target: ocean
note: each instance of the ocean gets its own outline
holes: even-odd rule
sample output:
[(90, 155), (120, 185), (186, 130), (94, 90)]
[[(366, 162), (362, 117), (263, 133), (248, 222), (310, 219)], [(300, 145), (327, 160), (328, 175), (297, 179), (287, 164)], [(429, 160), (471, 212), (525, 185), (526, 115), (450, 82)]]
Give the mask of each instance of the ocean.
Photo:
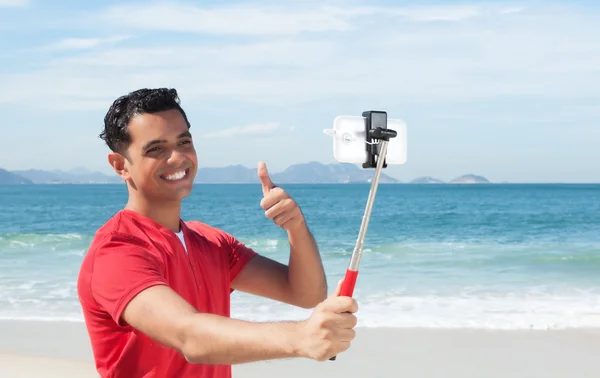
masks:
[[(366, 238), (355, 295), (359, 304), (358, 325), (368, 327), (484, 328), (491, 329), (546, 329), (600, 326), (600, 185), (553, 184), (409, 185), (380, 184)], [(14, 319), (82, 321), (76, 290), (76, 279), (81, 261), (97, 228), (125, 204), (127, 197), (124, 185), (31, 185), (0, 187), (0, 319)], [(360, 225), (370, 185), (351, 185), (284, 185), (285, 189), (297, 200), (318, 242), (331, 288), (342, 278), (348, 265)], [(186, 220), (196, 219), (224, 229), (262, 254), (286, 263), (290, 251), (285, 233), (265, 217), (259, 205), (262, 194), (260, 185), (197, 185), (189, 198), (185, 200), (182, 217)], [(299, 309), (235, 291), (232, 297), (232, 316), (250, 320), (271, 320), (302, 319), (310, 314), (310, 310)]]

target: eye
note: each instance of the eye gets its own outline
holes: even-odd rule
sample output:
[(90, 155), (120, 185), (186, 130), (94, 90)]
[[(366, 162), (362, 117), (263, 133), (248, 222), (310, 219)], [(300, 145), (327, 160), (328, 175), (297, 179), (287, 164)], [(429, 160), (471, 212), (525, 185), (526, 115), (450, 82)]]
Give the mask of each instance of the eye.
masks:
[(160, 150), (162, 148), (160, 147), (154, 147), (146, 151), (146, 153), (152, 153)]

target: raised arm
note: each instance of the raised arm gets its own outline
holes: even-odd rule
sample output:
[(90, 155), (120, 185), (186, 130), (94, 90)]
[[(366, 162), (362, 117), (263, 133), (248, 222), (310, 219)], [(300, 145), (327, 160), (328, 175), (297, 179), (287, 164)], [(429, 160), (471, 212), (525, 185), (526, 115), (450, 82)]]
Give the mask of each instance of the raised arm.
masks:
[[(288, 264), (286, 265), (263, 256), (258, 256), (250, 261), (232, 283), (232, 287), (238, 290), (269, 298), (304, 308), (312, 308), (325, 299), (327, 295), (327, 282), (322, 261), (317, 244), (305, 221), (304, 217), (300, 208), (293, 198), (283, 189), (274, 185), (270, 178), (265, 164), (261, 161), (258, 166), (258, 174), (261, 182), (263, 195), (260, 205), (265, 211), (265, 216), (287, 232), (290, 248), (290, 255)], [(239, 242), (235, 240), (231, 243), (238, 249)]]

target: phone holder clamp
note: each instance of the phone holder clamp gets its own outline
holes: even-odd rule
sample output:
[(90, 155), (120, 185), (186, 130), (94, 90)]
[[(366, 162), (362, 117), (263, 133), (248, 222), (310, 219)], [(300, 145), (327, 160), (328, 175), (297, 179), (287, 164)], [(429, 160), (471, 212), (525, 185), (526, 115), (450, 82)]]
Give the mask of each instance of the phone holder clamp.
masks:
[(397, 136), (397, 131), (387, 128), (387, 113), (384, 111), (365, 111), (361, 114), (365, 119), (365, 131), (367, 156), (367, 160), (362, 165), (363, 168), (378, 168), (378, 160), (383, 159), (383, 163), (380, 169), (388, 167), (385, 161), (385, 157), (387, 152), (387, 144), (389, 140)]

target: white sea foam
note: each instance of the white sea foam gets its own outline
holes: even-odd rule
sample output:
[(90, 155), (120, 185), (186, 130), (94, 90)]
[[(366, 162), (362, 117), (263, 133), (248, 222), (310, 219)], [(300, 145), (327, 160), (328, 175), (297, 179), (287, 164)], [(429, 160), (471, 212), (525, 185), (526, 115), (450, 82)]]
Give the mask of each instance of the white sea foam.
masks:
[[(581, 293), (577, 295), (551, 295), (547, 294), (531, 295), (516, 293), (507, 293), (503, 295), (471, 296), (390, 296), (380, 293), (357, 297), (359, 303), (358, 324), (365, 327), (390, 327), (447, 328), (514, 329), (554, 329), (600, 327), (600, 297), (594, 293)], [(259, 321), (273, 320), (300, 319), (310, 315), (310, 311), (273, 303), (259, 299), (249, 299), (240, 297), (234, 300), (232, 316)]]
[[(359, 326), (372, 327), (472, 328), (489, 329), (548, 329), (600, 327), (600, 297), (596, 292), (583, 290), (564, 294), (537, 293), (533, 291), (470, 295), (466, 294), (455, 296), (423, 295), (401, 295), (385, 292), (356, 295), (359, 304)], [(56, 320), (81, 321), (82, 317), (74, 288), (70, 284), (61, 288), (54, 286), (43, 295), (34, 295), (30, 286), (22, 285), (21, 297), (7, 296), (4, 290), (0, 296), (0, 319), (44, 320), (49, 321)], [(234, 293), (232, 300), (232, 317), (258, 321), (299, 320), (310, 316), (311, 310), (297, 308), (241, 293)]]

